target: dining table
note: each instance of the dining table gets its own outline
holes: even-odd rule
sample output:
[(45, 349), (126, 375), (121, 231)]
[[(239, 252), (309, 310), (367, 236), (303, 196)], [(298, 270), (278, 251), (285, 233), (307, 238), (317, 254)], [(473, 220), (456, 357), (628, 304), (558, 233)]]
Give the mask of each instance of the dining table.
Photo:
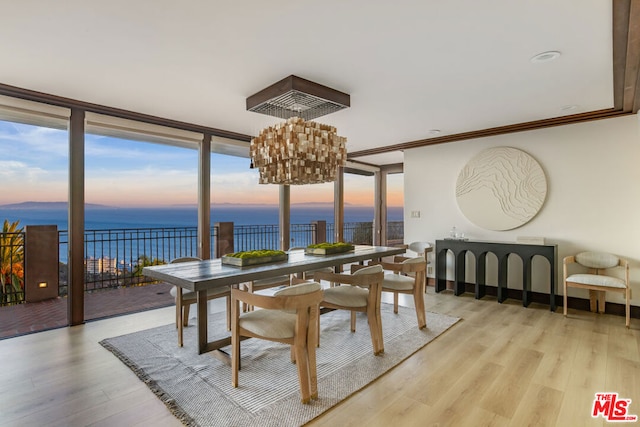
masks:
[(249, 266), (236, 266), (222, 263), (220, 258), (180, 263), (144, 267), (142, 272), (144, 276), (175, 285), (178, 289), (176, 303), (181, 304), (183, 290), (195, 292), (197, 296), (196, 305), (198, 350), (200, 354), (220, 349), (230, 344), (231, 336), (226, 336), (209, 342), (208, 328), (207, 290), (230, 286), (236, 286), (241, 283), (285, 275), (299, 274), (306, 271), (329, 267), (337, 269), (346, 264), (361, 263), (371, 260), (379, 260), (385, 257), (405, 253), (406, 249), (402, 247), (355, 245), (353, 250), (347, 252), (321, 255), (307, 254), (305, 249), (289, 251), (287, 260)]

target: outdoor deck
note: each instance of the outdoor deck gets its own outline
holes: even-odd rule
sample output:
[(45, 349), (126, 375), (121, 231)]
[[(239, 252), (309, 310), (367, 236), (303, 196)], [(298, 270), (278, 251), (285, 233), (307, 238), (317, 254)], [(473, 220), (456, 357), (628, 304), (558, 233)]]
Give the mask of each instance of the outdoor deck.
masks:
[[(143, 286), (104, 290), (85, 294), (85, 312), (88, 320), (95, 320), (123, 314), (148, 310), (173, 305), (175, 300), (170, 294), (171, 285), (164, 283)], [(0, 307), (0, 339), (67, 326), (67, 297), (54, 299), (33, 303), (29, 303), (4, 307)], [(173, 321), (171, 317), (167, 322)]]

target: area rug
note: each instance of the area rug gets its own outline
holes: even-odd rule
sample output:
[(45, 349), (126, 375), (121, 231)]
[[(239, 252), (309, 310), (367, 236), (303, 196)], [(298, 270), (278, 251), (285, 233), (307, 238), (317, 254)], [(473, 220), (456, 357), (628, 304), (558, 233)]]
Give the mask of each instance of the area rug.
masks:
[[(317, 350), (317, 363), (319, 399), (307, 405), (301, 405), (296, 367), (290, 361), (290, 346), (254, 339), (241, 342), (241, 368), (238, 388), (231, 387), (231, 366), (209, 354), (197, 355), (195, 319), (185, 331), (184, 347), (178, 348), (176, 327), (172, 324), (104, 340), (100, 343), (131, 368), (186, 426), (296, 426), (303, 425), (376, 379), (424, 346), (456, 323), (460, 319), (427, 311), (427, 328), (419, 331), (414, 310), (402, 306), (396, 316), (390, 304), (382, 304), (382, 317), (385, 352), (380, 356), (373, 355), (366, 315), (358, 312), (356, 333), (350, 332), (348, 311), (339, 310), (321, 315), (320, 346)], [(226, 332), (226, 315), (222, 313), (210, 314), (209, 334), (211, 339), (224, 336)], [(223, 351), (230, 352), (229, 346)]]

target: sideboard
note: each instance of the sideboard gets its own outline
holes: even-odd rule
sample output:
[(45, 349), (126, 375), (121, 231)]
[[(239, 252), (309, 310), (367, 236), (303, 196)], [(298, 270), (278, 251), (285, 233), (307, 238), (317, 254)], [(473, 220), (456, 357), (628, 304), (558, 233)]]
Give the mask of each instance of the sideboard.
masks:
[(549, 295), (550, 311), (556, 311), (555, 293), (557, 276), (557, 244), (549, 245), (526, 244), (507, 242), (481, 241), (453, 239), (436, 240), (435, 250), (436, 264), (436, 293), (446, 289), (446, 274), (447, 252), (451, 251), (454, 256), (454, 294), (458, 296), (465, 292), (466, 253), (470, 252), (476, 257), (476, 271), (475, 298), (482, 298), (486, 292), (486, 255), (491, 252), (498, 258), (498, 277), (497, 296), (498, 302), (502, 303), (507, 297), (508, 258), (510, 254), (517, 254), (523, 261), (523, 281), (522, 300), (523, 306), (527, 307), (531, 301), (532, 261), (534, 256), (539, 255), (547, 259), (550, 264)]

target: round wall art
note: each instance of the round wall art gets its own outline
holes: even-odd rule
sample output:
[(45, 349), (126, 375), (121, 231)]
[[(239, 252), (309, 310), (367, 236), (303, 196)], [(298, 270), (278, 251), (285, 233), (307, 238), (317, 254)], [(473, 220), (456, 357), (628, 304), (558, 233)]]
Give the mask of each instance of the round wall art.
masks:
[(507, 147), (495, 147), (483, 151), (469, 161), (459, 174), (456, 186), (456, 197), (459, 208), (472, 223), (489, 230), (510, 230), (521, 226), (528, 222), (539, 212), (546, 198), (547, 186), (545, 174), (538, 162), (528, 154), (518, 149)]

